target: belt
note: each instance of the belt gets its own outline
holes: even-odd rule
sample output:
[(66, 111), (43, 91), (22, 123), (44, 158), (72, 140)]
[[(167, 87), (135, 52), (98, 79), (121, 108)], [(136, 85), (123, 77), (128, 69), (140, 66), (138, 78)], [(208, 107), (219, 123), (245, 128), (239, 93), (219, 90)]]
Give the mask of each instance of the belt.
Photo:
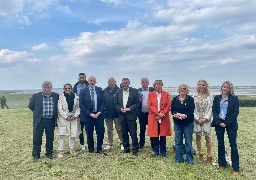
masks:
[(49, 120), (53, 119), (53, 117), (49, 118), (44, 118), (42, 117), (41, 119)]

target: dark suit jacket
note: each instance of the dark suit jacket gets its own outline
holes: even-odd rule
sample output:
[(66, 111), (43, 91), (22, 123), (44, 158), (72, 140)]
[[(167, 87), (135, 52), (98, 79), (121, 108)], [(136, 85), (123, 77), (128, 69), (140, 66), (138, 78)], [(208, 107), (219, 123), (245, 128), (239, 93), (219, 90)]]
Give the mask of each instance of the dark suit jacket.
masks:
[[(38, 92), (38, 93), (33, 94), (31, 98), (30, 97), (29, 107), (28, 105), (29, 109), (33, 112), (33, 128), (36, 129), (39, 124), (41, 118), (43, 114), (43, 97), (42, 92)], [(57, 108), (57, 104), (59, 99), (59, 94), (52, 92), (51, 95), (53, 97), (54, 107), (54, 120), (56, 126), (58, 114)]]
[(129, 95), (126, 107), (125, 108), (130, 108), (131, 111), (129, 112), (123, 113), (121, 112), (121, 108), (124, 108), (123, 105), (123, 89), (119, 89), (116, 93), (115, 99), (115, 103), (116, 109), (119, 113), (119, 118), (120, 122), (123, 122), (124, 118), (125, 114), (126, 115), (128, 120), (132, 120), (136, 121), (137, 119), (137, 110), (139, 102), (139, 97), (137, 89), (136, 89), (129, 87)]
[[(93, 113), (93, 104), (91, 98), (89, 87), (88, 85), (86, 88), (81, 90), (79, 97), (79, 103), (81, 111), (80, 110), (80, 115), (81, 121), (86, 122), (87, 122), (91, 119), (90, 114)], [(105, 117), (104, 101), (103, 92), (101, 88), (96, 86), (95, 85), (95, 89), (97, 96), (97, 112), (101, 112), (100, 117), (99, 115), (98, 119), (104, 119)]]
[[(228, 107), (226, 117), (224, 123), (227, 127), (235, 125), (237, 125), (237, 117), (239, 113), (239, 101), (237, 96), (235, 96), (229, 95), (228, 100)], [(221, 122), (220, 118), (219, 120), (220, 108), (220, 103), (222, 96), (223, 95), (218, 95), (214, 97), (212, 109), (213, 114), (213, 118), (212, 125), (213, 127), (218, 126)]]
[[(138, 106), (138, 116), (140, 119), (140, 116), (142, 108), (142, 100), (140, 98), (140, 93), (142, 92), (142, 88), (139, 88), (138, 90), (139, 94), (139, 98), (140, 102)], [(154, 88), (152, 87), (147, 88), (149, 89), (149, 92), (153, 92), (154, 90)]]

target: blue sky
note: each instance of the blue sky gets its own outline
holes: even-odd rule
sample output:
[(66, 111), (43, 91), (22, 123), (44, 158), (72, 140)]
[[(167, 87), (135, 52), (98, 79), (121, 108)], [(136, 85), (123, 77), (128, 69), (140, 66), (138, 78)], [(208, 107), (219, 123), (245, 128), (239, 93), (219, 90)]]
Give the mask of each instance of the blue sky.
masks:
[(213, 0), (209, 1), (201, 0), (74, 0), (0, 0), (0, 77), (1, 89), (27, 89), (40, 88), (43, 81), (47, 80), (52, 81), (54, 87), (61, 87), (65, 83), (75, 84), (79, 72), (85, 72), (88, 77), (93, 75), (97, 78), (97, 86), (106, 87), (108, 77), (114, 76), (119, 84), (124, 76), (130, 78), (131, 86), (140, 87), (140, 78), (147, 76), (150, 80), (151, 85), (155, 79), (162, 79), (165, 86), (177, 86), (184, 83), (194, 87), (199, 79), (205, 79), (212, 86), (220, 85), (226, 80), (232, 81), (234, 85), (256, 85), (255, 77), (256, 67), (256, 15), (255, 10), (256, 0), (230, 0)]

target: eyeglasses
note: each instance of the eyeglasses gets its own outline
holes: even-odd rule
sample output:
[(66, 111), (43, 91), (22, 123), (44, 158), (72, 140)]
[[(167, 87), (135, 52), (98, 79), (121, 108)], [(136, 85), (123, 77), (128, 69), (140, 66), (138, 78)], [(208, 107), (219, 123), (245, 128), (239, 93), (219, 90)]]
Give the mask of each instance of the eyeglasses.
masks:
[(179, 88), (182, 90), (187, 90), (187, 88)]
[(66, 90), (71, 90), (71, 88), (63, 88)]

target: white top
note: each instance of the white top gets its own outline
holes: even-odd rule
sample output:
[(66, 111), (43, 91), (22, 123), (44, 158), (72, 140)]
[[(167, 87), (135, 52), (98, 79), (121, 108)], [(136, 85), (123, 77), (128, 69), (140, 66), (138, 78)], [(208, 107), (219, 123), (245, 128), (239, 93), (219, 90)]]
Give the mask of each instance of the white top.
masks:
[(128, 101), (129, 93), (129, 89), (125, 90), (123, 90), (123, 106), (125, 109)]

